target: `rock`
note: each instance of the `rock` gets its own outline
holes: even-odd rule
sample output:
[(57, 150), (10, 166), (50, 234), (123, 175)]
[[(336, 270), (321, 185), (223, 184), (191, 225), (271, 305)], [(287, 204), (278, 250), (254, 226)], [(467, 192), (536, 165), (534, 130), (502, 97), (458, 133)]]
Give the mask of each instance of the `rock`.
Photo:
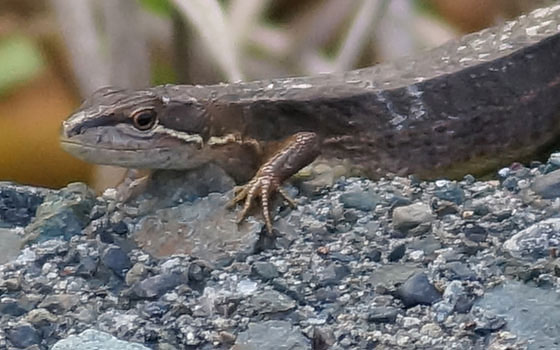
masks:
[(282, 293), (273, 290), (270, 290), (254, 295), (250, 300), (248, 307), (256, 312), (260, 314), (265, 314), (282, 312), (290, 310), (294, 308), (296, 304), (294, 300)]
[(19, 253), (21, 249), (22, 243), (22, 239), (16, 230), (0, 228), (0, 264), (3, 264), (15, 258)]
[(127, 273), (125, 277), (125, 280), (126, 284), (130, 286), (146, 277), (148, 273), (148, 271), (146, 267), (143, 263), (137, 263), (132, 266), (132, 267)]
[(25, 318), (26, 321), (33, 325), (37, 326), (41, 326), (46, 325), (57, 322), (58, 318), (47, 310), (43, 308), (38, 308), (29, 311)]
[(440, 199), (447, 201), (452, 202), (460, 206), (464, 201), (465, 196), (464, 192), (456, 182), (452, 182), (446, 181), (441, 186), (437, 186), (439, 183), (437, 180), (436, 183), (437, 189), (434, 191), (434, 195)]
[(370, 259), (373, 262), (379, 262), (381, 259), (381, 251), (377, 249), (370, 249), (365, 252), (365, 257)]
[(41, 342), (41, 337), (39, 333), (32, 325), (23, 323), (24, 324), (19, 324), (14, 327), (7, 332), (8, 340), (15, 346), (19, 348), (26, 348), (35, 345), (39, 345)]
[(369, 311), (367, 317), (368, 322), (379, 323), (395, 323), (396, 318), (398, 314), (398, 309), (393, 307), (379, 306), (377, 307), (372, 307)]
[(47, 296), (37, 307), (48, 309), (47, 310), (56, 314), (60, 314), (70, 310), (74, 308), (79, 302), (79, 295), (63, 294), (52, 294)]
[(393, 211), (392, 219), (394, 228), (401, 231), (406, 232), (424, 223), (429, 223), (433, 220), (433, 216), (431, 210), (429, 206), (423, 203), (417, 203), (406, 206), (398, 207)]
[(57, 237), (61, 237), (68, 240), (75, 235), (81, 234), (82, 229), (85, 228), (90, 221), (90, 213), (95, 203), (95, 197), (92, 191), (84, 183), (73, 183), (58, 191), (49, 193), (37, 210), (36, 216), (30, 224), (25, 229), (25, 242), (42, 242)]
[(430, 305), (441, 299), (441, 294), (429, 281), (427, 277), (424, 273), (417, 273), (411, 277), (401, 286), (397, 290), (396, 295), (403, 303), (407, 307), (412, 307), (416, 305)]
[(450, 282), (447, 286), (443, 294), (442, 300), (434, 304), (433, 308), (436, 312), (436, 320), (441, 323), (453, 312), (464, 313), (469, 312), (474, 300), (469, 298), (461, 282), (456, 280)]
[(469, 280), (476, 280), (476, 274), (465, 264), (459, 261), (453, 261), (445, 264), (445, 269), (450, 272), (450, 279)]
[(501, 329), (506, 325), (506, 321), (503, 318), (485, 310), (480, 309), (477, 307), (470, 312), (473, 314), (475, 323), (474, 332), (482, 336), (486, 336), (491, 333), (497, 331)]
[(400, 260), (405, 254), (406, 250), (406, 245), (404, 244), (400, 244), (396, 246), (395, 246), (391, 252), (389, 253), (388, 258), (387, 256), (388, 261), (393, 262)]
[(239, 333), (235, 343), (230, 350), (260, 350), (264, 349), (271, 350), (310, 350), (311, 346), (310, 342), (301, 332), (297, 327), (292, 326), (289, 321), (271, 320), (257, 323), (249, 323), (247, 330)]
[(115, 245), (110, 245), (104, 249), (101, 255), (101, 260), (103, 264), (114, 272), (118, 277), (124, 278), (126, 273), (131, 267), (131, 262), (127, 254), (119, 247)]
[(250, 218), (241, 225), (237, 225), (236, 210), (227, 209), (227, 205), (233, 194), (229, 193), (225, 195), (218, 193), (211, 193), (206, 197), (183, 203), (174, 207), (159, 209), (141, 219), (133, 236), (137, 244), (145, 251), (155, 257), (165, 257), (177, 254), (185, 254), (209, 261), (218, 261), (239, 255), (249, 255), (257, 250), (260, 239), (260, 232), (263, 226), (262, 221)]
[(536, 177), (533, 181), (531, 188), (535, 193), (546, 199), (550, 199), (560, 197), (560, 170), (556, 170), (547, 174)]
[(370, 211), (374, 209), (381, 200), (379, 196), (369, 191), (356, 191), (354, 192), (344, 193), (339, 197), (339, 201), (343, 204), (345, 208), (353, 208), (364, 211)]
[(442, 331), (441, 327), (437, 324), (433, 323), (427, 323), (422, 326), (420, 330), (420, 333), (425, 334), (432, 338), (437, 338), (441, 336), (443, 332)]
[(169, 310), (171, 306), (170, 305), (160, 301), (155, 301), (153, 302), (149, 302), (145, 304), (141, 307), (141, 311), (143, 315), (147, 316), (149, 318), (160, 318)]
[(326, 286), (339, 284), (342, 279), (350, 274), (350, 269), (346, 265), (342, 265), (337, 263), (332, 263), (323, 269), (316, 271), (315, 278), (316, 276), (318, 285), (322, 286)]
[(27, 226), (35, 216), (37, 209), (47, 195), (54, 191), (46, 189), (35, 187), (18, 185), (10, 182), (0, 182), (0, 228), (12, 228), (17, 226), (22, 227)]
[[(526, 284), (515, 281), (506, 281), (505, 283), (488, 291), (476, 301), (472, 311), (482, 332), (501, 329), (501, 325), (507, 323), (508, 330), (530, 344), (532, 349), (556, 349), (560, 343), (560, 313), (555, 311), (560, 309), (560, 299), (558, 293), (554, 289), (540, 288), (530, 284)], [(477, 321), (485, 318), (494, 321)], [(483, 317), (478, 314), (482, 314), (492, 315)]]
[(441, 248), (441, 243), (432, 235), (430, 235), (425, 238), (418, 240), (412, 242), (407, 245), (410, 250), (419, 250), (423, 251), (426, 256), (432, 255), (437, 250)]
[(59, 341), (53, 346), (51, 350), (73, 350), (75, 349), (88, 350), (150, 350), (149, 348), (139, 344), (119, 340), (107, 333), (91, 329), (84, 331), (78, 335), (72, 335), (65, 339)]
[(174, 273), (168, 273), (150, 277), (135, 283), (131, 288), (132, 297), (143, 299), (147, 299), (158, 298), (167, 292), (172, 290), (179, 285), (188, 282), (188, 280), (185, 275)]
[(479, 225), (468, 223), (463, 229), (463, 230), (465, 237), (471, 241), (478, 243), (486, 241), (488, 234), (487, 230), (483, 227)]
[(18, 317), (26, 313), (28, 310), (24, 308), (19, 304), (17, 300), (10, 298), (2, 298), (0, 301), (0, 315), (9, 315)]
[(274, 264), (266, 262), (254, 262), (251, 267), (251, 271), (253, 275), (263, 280), (263, 281), (267, 281), (275, 278), (279, 276), (279, 272)]
[(76, 268), (76, 275), (88, 278), (92, 276), (96, 273), (98, 264), (98, 259), (88, 256), (86, 256), (81, 258), (79, 263)]
[(374, 271), (369, 279), (369, 283), (371, 284), (376, 288), (381, 288), (389, 290), (393, 290), (395, 285), (404, 283), (408, 279), (413, 275), (419, 272), (424, 270), (417, 265), (408, 263), (400, 263), (398, 264), (386, 265), (382, 266)]
[(557, 249), (560, 245), (560, 218), (550, 218), (534, 224), (525, 229), (520, 231), (509, 239), (503, 244), (503, 248), (515, 258), (528, 259), (535, 260), (549, 256), (551, 249)]

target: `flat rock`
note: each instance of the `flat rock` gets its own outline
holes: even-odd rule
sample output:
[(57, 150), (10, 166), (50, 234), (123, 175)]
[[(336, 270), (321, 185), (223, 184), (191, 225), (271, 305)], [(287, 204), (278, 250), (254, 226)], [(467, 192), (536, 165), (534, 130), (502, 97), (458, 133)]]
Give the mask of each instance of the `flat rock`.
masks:
[(0, 228), (0, 264), (5, 263), (15, 258), (19, 253), (23, 242), (22, 237), (18, 234), (16, 230), (3, 228)]
[(311, 350), (311, 343), (301, 332), (298, 327), (293, 327), (289, 321), (271, 320), (257, 323), (249, 323), (247, 330), (240, 333), (237, 338), (231, 350), (260, 350), (264, 349), (271, 350)]
[(149, 348), (137, 343), (133, 343), (119, 340), (107, 333), (91, 329), (84, 331), (78, 335), (72, 335), (65, 339), (59, 341), (53, 346), (51, 350), (74, 350), (76, 349), (85, 350), (151, 350)]
[(405, 232), (410, 230), (424, 223), (430, 223), (433, 219), (433, 215), (429, 206), (423, 203), (415, 203), (410, 205), (398, 207), (394, 209), (392, 217), (393, 223), (394, 228), (401, 231)]
[(528, 350), (547, 349), (558, 349), (560, 342), (560, 313), (552, 311), (560, 309), (560, 294), (551, 289), (539, 288), (533, 285), (521, 283), (516, 281), (506, 281), (505, 283), (485, 293), (474, 305), (503, 318), (506, 322), (509, 330), (528, 342)]
[(404, 263), (385, 265), (375, 270), (368, 281), (374, 286), (377, 287), (382, 287), (390, 290), (394, 289), (395, 285), (404, 283), (406, 280), (416, 273), (424, 270), (416, 264)]
[(550, 199), (560, 197), (560, 169), (544, 175), (537, 176), (533, 181), (531, 188), (535, 193), (546, 199)]

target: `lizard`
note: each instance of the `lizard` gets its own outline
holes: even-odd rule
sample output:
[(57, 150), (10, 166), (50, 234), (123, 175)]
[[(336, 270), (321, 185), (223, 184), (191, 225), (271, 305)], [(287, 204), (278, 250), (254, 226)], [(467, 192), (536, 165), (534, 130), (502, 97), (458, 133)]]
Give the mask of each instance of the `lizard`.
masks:
[(294, 204), (280, 187), (282, 183), (318, 157), (350, 162), (354, 173), (377, 178), (389, 172), (399, 175), (415, 174), (421, 177), (456, 176), (488, 170), (515, 160), (521, 160), (554, 143), (560, 133), (560, 4), (534, 11), (513, 21), (466, 36), (415, 56), (352, 71), (311, 76), (209, 85), (164, 85), (135, 90), (103, 87), (87, 99), (62, 125), (61, 144), (65, 150), (85, 161), (131, 168), (164, 169), (193, 169), (213, 161), (240, 183), (248, 182), (239, 188), (231, 203), (244, 203), (238, 220), (244, 220), (254, 200), (259, 198), (267, 230), (272, 234), (272, 219), (269, 212), (269, 200), (274, 193), (279, 193)]

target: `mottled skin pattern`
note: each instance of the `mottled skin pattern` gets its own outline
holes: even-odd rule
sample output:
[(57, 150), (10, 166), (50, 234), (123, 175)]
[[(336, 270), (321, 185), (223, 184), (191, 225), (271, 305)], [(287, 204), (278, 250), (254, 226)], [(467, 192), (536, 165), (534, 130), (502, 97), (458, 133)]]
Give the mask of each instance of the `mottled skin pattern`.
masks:
[(323, 158), (352, 164), (351, 171), (375, 178), (390, 172), (402, 175), (414, 173), (422, 177), (461, 176), (467, 173), (481, 173), (516, 160), (522, 160), (557, 141), (560, 131), (560, 4), (537, 11), (501, 26), (470, 35), (414, 57), (355, 71), (310, 77), (290, 78), (205, 86), (169, 85), (140, 90), (102, 89), (87, 100), (80, 109), (63, 124), (62, 144), (65, 149), (86, 161), (135, 168), (164, 169), (192, 169), (209, 162), (218, 163), (239, 182), (251, 181), (239, 191), (233, 202), (245, 201), (241, 219), (246, 215), (254, 198), (261, 198), (268, 231), (272, 228), (267, 206), (270, 194), (278, 191), (281, 183), (319, 155)]

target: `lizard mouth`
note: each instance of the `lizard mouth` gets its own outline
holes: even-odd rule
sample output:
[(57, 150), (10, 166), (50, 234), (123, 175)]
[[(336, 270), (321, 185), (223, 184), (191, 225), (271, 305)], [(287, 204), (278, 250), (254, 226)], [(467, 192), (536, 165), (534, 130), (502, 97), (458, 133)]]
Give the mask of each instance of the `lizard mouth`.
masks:
[(191, 145), (183, 145), (180, 147), (155, 146), (151, 147), (120, 147), (108, 146), (100, 144), (92, 145), (73, 140), (63, 139), (60, 140), (61, 148), (76, 157), (90, 163), (140, 169), (187, 169), (195, 166), (199, 164), (201, 156), (196, 148)]
[(60, 144), (63, 149), (73, 154), (75, 150), (79, 150), (80, 149), (93, 151), (97, 150), (108, 151), (138, 152), (146, 150), (163, 150), (170, 149), (170, 147), (161, 146), (161, 147), (153, 146), (155, 147), (143, 148), (138, 146), (132, 147), (123, 147), (113, 146), (95, 145), (95, 146), (78, 141), (69, 139), (60, 138)]

